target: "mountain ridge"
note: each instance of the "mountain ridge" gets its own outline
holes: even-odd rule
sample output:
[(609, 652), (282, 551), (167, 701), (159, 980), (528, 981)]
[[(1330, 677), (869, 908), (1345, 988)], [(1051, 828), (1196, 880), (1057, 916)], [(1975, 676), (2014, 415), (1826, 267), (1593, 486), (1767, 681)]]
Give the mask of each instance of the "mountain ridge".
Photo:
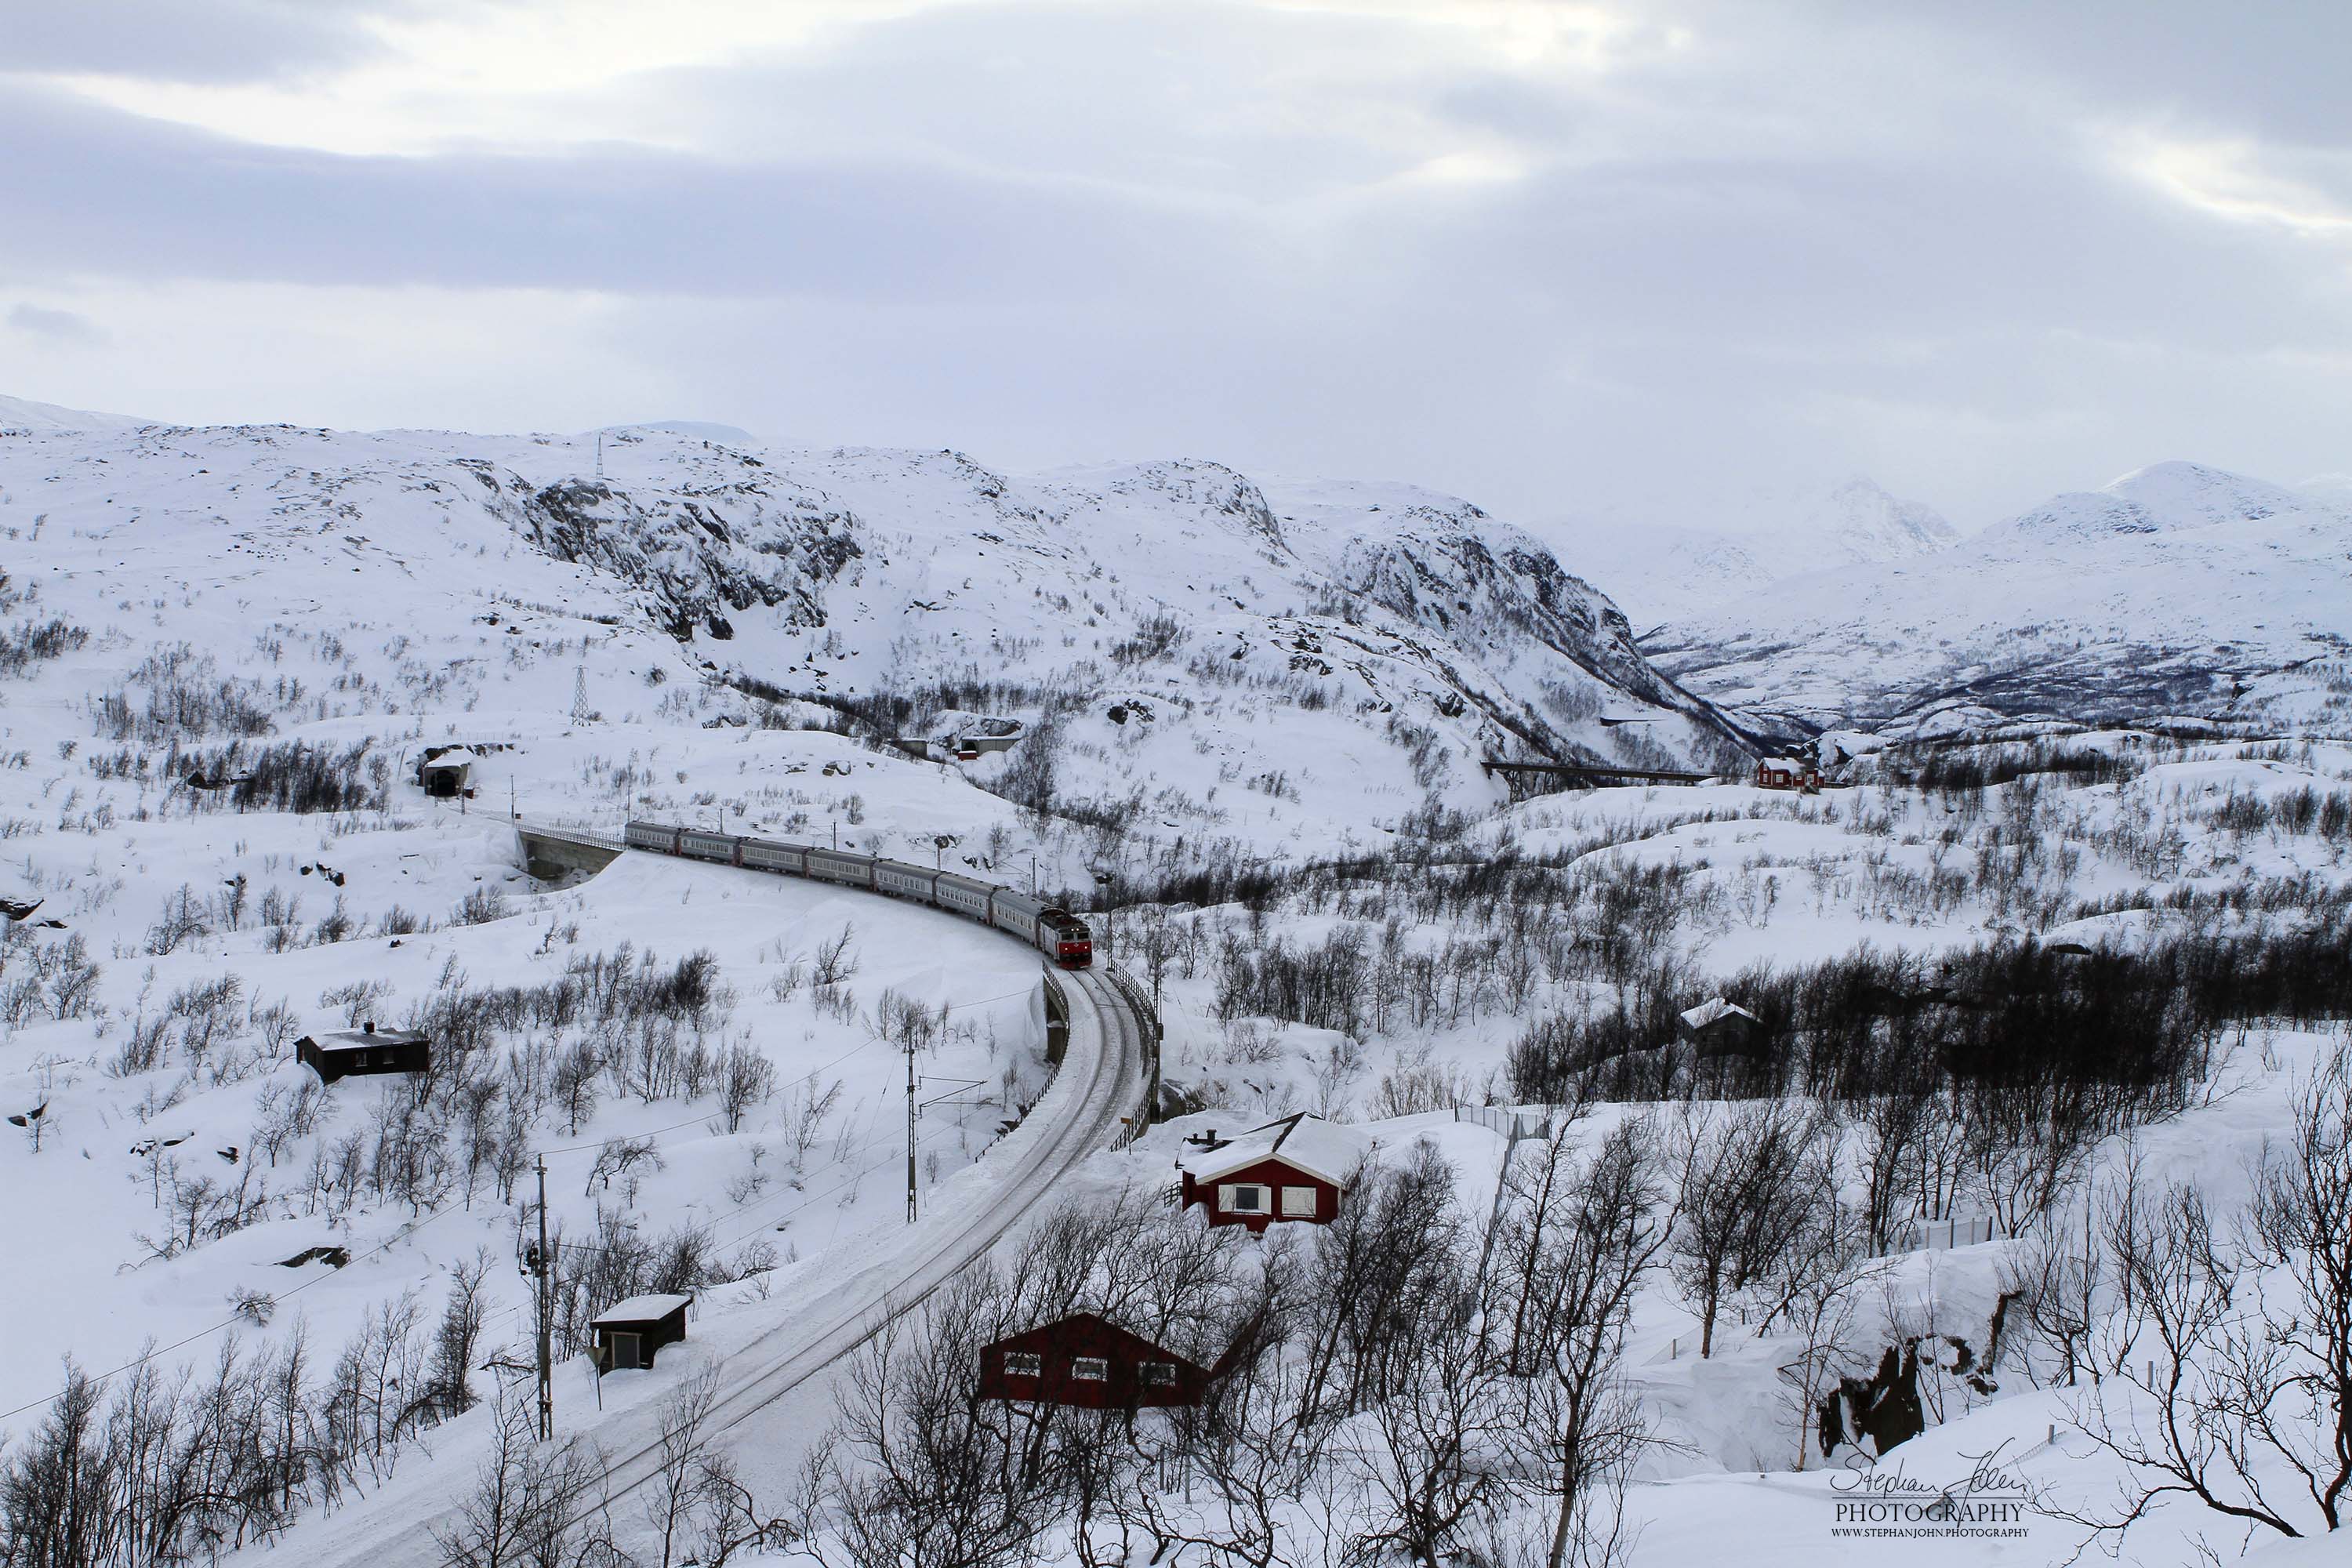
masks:
[(2110, 722), (2172, 714), (2261, 724), (2352, 722), (2343, 662), (2352, 632), (2352, 506), (2206, 465), (2167, 461), (2125, 475), (2098, 490), (2064, 493), (1963, 540), (1958, 548), (1909, 563), (1850, 567), (1787, 581), (1760, 595), (1650, 631), (1641, 645), (1669, 676), (1771, 731), (1792, 733), (1837, 725), (1895, 728), (2037, 718)]

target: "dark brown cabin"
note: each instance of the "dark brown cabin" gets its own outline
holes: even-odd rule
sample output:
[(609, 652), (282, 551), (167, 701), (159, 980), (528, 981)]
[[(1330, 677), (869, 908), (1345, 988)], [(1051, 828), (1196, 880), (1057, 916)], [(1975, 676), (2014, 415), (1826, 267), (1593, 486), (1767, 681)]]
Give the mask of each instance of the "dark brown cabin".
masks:
[(1745, 1008), (1718, 996), (1678, 1015), (1677, 1037), (1696, 1047), (1696, 1055), (1701, 1059), (1751, 1054), (1759, 1042), (1760, 1019)]
[(596, 1337), (596, 1361), (599, 1372), (651, 1368), (659, 1347), (687, 1339), (687, 1310), (693, 1299), (683, 1294), (650, 1294), (625, 1299), (594, 1318), (591, 1324)]
[(359, 1029), (336, 1031), (299, 1038), (295, 1049), (297, 1060), (311, 1067), (324, 1084), (331, 1085), (343, 1077), (427, 1072), (430, 1066), (430, 1042), (421, 1031), (379, 1030), (372, 1021)]
[(1190, 1360), (1090, 1312), (1080, 1312), (988, 1344), (981, 1352), (978, 1396), (985, 1399), (1052, 1404), (1094, 1409), (1114, 1409), (1197, 1405), (1213, 1375)]

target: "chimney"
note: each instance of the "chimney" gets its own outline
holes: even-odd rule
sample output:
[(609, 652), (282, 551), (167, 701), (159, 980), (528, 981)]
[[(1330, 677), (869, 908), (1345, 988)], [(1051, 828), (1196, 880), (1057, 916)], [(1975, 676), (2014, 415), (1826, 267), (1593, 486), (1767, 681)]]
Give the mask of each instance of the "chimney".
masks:
[(364, 1034), (373, 1035), (375, 1031), (375, 1022), (371, 1018), (362, 1025)]

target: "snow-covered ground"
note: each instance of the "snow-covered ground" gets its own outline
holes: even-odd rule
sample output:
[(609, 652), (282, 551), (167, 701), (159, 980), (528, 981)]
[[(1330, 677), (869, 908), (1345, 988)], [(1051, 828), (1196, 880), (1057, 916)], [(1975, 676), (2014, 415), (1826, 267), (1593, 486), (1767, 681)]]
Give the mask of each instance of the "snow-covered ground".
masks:
[[(323, 1364), (411, 1296), (424, 1338), (467, 1279), (480, 1279), (479, 1393), (529, 1356), (528, 1204), (544, 1155), (551, 1221), (584, 1301), (679, 1261), (701, 1292), (689, 1345), (601, 1385), (575, 1361), (558, 1380), (563, 1430), (635, 1443), (658, 1402), (699, 1367), (748, 1366), (812, 1324), (845, 1344), (905, 1248), (1001, 1221), (1017, 1259), (1036, 1214), (987, 1215), (992, 1173), (1055, 1136), (1107, 1144), (1107, 1112), (1045, 1068), (1041, 967), (1028, 949), (950, 915), (809, 883), (634, 853), (593, 876), (535, 881), (518, 855), (514, 815), (611, 831), (638, 816), (856, 848), (1092, 900), (1097, 944), (1160, 991), (1174, 1123), (1085, 1161), (1061, 1191), (1078, 1201), (1163, 1192), (1182, 1135), (1307, 1109), (1358, 1123), (1393, 1168), (1433, 1144), (1474, 1222), (1495, 1203), (1505, 1141), (1454, 1107), (1513, 1102), (1518, 1047), (1545, 1024), (1602, 1015), (1654, 973), (1691, 1004), (1751, 973), (1831, 962), (1863, 946), (1933, 960), (2002, 939), (2128, 948), (2168, 934), (2279, 929), (2343, 895), (2352, 748), (2094, 733), (1954, 752), (2004, 783), (1930, 776), (1941, 752), (1890, 753), (1816, 797), (1722, 783), (1508, 799), (1475, 759), (1529, 747), (1739, 773), (1718, 716), (1648, 668), (1608, 598), (1475, 507), (1398, 484), (1254, 482), (1210, 463), (1149, 463), (1005, 477), (952, 453), (753, 451), (702, 432), (632, 428), (596, 438), (86, 426), (52, 412), (0, 443), (0, 897), (17, 906), (0, 962), (0, 1144), (12, 1268), (1, 1281), (0, 1434), (27, 1435), (65, 1375), (285, 1348), (304, 1333)], [(1779, 1380), (1790, 1344), (1733, 1325), (1701, 1363), (1689, 1301), (1657, 1276), (1633, 1307), (1626, 1373), (1662, 1436), (1629, 1492), (1635, 1564), (1690, 1563), (1733, 1537), (1761, 1561), (1883, 1561), (1885, 1542), (1832, 1534), (1841, 1458), (1822, 1466)], [(2158, 472), (2012, 527), (2014, 552), (2177, 577), (2195, 550), (2242, 562), (2238, 589), (2200, 599), (2197, 633), (2283, 661), (2341, 606), (2288, 570), (2344, 520), (2304, 502), (2247, 516), (2244, 488)], [(2100, 1147), (2230, 1207), (2328, 1033), (2253, 1026), (2182, 1110)], [(1989, 1393), (1936, 1373), (1938, 1422), (1899, 1452), (1924, 1477), (1997, 1449), (2054, 1500), (2089, 1509), (2117, 1472), (2064, 1433), (2070, 1396), (2010, 1366)], [(1929, 1330), (1983, 1346), (2013, 1240), (1895, 1256), (1854, 1308), (1857, 1347)], [(382, 1521), (415, 1532), (469, 1478), (491, 1435), (487, 1409), (426, 1429), (289, 1550), (348, 1553)], [(319, 1092), (292, 1040), (362, 1022), (425, 1025), (452, 1045), (432, 1088), (357, 1077)], [(834, 1372), (806, 1373), (730, 1427), (746, 1479), (775, 1497), (830, 1417)], [(1957, 1561), (2053, 1562), (2082, 1540), (2041, 1513), (2026, 1538), (1933, 1546)], [(904, 1227), (904, 1046), (926, 1078), (918, 1171), (930, 1232)], [(1968, 613), (2020, 648), (2041, 614), (1987, 566)], [(913, 743), (1008, 725), (1013, 747), (961, 763), (882, 743), (874, 715)], [(412, 779), (427, 747), (474, 752), (471, 799), (431, 800)], [(1580, 1150), (1633, 1118), (1728, 1114), (1704, 1102), (1599, 1106), (1572, 1134)], [(2138, 1561), (2186, 1562), (2198, 1520), (2173, 1510), (2130, 1538)], [(1810, 679), (1850, 679), (1863, 645), (1841, 643)]]

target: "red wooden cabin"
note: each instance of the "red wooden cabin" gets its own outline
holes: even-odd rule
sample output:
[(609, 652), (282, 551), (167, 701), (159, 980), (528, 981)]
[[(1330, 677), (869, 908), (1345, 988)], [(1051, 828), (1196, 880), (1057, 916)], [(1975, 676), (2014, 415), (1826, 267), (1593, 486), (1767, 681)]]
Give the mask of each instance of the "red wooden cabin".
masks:
[(1253, 1130), (1233, 1140), (1217, 1140), (1212, 1131), (1205, 1147), (1180, 1158), (1181, 1204), (1202, 1205), (1211, 1225), (1242, 1224), (1258, 1234), (1276, 1222), (1329, 1223), (1338, 1217), (1340, 1205), (1370, 1144), (1362, 1135), (1303, 1112)]
[(1822, 782), (1818, 768), (1790, 759), (1781, 758), (1768, 758), (1758, 761), (1755, 785), (1759, 788), (1794, 791), (1808, 794), (1819, 793)]
[(1193, 1362), (1091, 1312), (1080, 1312), (992, 1342), (982, 1349), (978, 1394), (984, 1399), (1055, 1404), (1096, 1410), (1197, 1405), (1213, 1375)]

